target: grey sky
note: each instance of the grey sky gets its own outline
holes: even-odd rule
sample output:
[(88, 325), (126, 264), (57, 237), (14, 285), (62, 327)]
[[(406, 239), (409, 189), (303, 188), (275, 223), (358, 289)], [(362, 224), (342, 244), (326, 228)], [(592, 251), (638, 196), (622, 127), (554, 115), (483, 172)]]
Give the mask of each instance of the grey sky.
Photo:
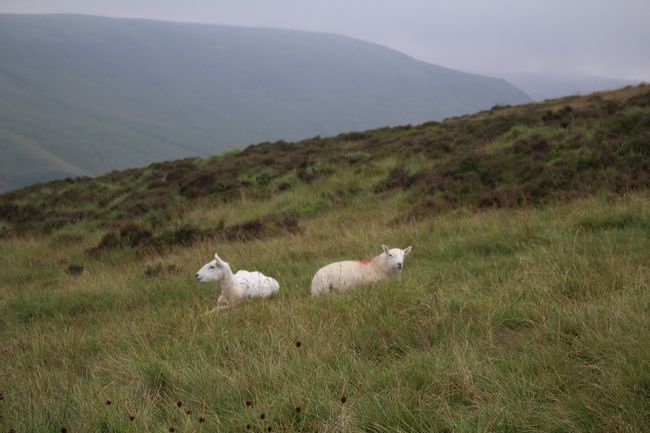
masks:
[(173, 21), (202, 22), (233, 25), (275, 27), (332, 32), (382, 44), (429, 62), (471, 72), (497, 75), (503, 72), (522, 71), (565, 74), (586, 74), (620, 78), (650, 80), (650, 0), (457, 0), (453, 1), (397, 0), (148, 0), (0, 0), (0, 13), (76, 13), (122, 17), (139, 17)]

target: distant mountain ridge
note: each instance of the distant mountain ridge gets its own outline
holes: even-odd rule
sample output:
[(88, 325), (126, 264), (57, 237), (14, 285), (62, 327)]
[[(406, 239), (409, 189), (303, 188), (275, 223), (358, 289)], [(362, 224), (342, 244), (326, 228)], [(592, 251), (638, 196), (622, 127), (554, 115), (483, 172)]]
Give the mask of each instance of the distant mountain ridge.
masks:
[(587, 94), (599, 91), (611, 90), (630, 85), (636, 85), (642, 82), (639, 80), (629, 80), (595, 76), (574, 74), (556, 75), (528, 72), (505, 73), (502, 77), (523, 91), (529, 96), (535, 100), (540, 100), (556, 98), (564, 96)]
[(0, 192), (34, 182), (74, 175), (94, 175), (111, 170), (135, 167), (156, 161), (219, 153), (230, 148), (279, 139), (290, 140), (396, 124), (415, 123), (474, 112), (491, 106), (527, 102), (528, 96), (503, 80), (464, 73), (422, 62), (385, 47), (336, 35), (287, 30), (234, 27), (71, 15), (0, 15), (0, 150), (3, 156), (0, 166)]

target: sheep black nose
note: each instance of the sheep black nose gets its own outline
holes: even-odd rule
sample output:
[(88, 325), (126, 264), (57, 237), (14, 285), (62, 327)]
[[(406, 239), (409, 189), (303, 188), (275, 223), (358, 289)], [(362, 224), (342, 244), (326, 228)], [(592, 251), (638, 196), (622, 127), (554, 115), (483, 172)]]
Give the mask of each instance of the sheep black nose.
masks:
[(199, 279), (199, 275), (197, 272), (196, 277), (198, 279)]
[(403, 268), (403, 264), (402, 263), (398, 263), (397, 265), (398, 269), (402, 269)]

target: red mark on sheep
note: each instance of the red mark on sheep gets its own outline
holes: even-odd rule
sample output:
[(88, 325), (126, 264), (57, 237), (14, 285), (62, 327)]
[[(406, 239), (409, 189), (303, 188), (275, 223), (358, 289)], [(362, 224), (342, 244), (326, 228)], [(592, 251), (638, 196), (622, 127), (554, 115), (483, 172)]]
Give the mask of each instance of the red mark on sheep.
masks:
[(373, 259), (371, 258), (372, 259), (368, 259), (358, 260), (357, 262), (364, 266), (369, 264), (372, 263)]

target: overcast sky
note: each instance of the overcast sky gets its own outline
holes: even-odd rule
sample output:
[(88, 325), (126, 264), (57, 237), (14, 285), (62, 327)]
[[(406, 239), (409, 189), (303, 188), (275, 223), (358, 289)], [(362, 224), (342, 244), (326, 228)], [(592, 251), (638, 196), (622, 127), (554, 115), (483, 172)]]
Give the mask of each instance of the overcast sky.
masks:
[(470, 72), (497, 75), (504, 72), (521, 71), (563, 74), (585, 74), (650, 81), (650, 0), (328, 0), (18, 0), (0, 0), (0, 13), (75, 13), (121, 17), (136, 17), (176, 21), (287, 28), (331, 32), (382, 44), (429, 62)]

